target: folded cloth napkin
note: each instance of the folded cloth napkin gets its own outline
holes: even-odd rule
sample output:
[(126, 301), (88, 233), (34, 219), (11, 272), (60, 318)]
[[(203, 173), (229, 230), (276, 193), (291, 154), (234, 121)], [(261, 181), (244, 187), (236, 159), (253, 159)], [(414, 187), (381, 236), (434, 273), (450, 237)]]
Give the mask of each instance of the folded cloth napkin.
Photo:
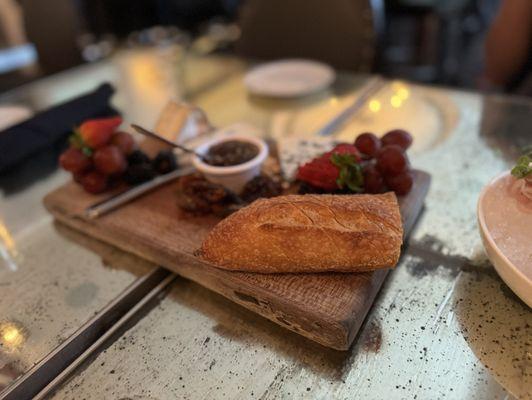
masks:
[(75, 126), (90, 118), (110, 116), (119, 113), (108, 104), (115, 89), (107, 83), (100, 86), (94, 91), (39, 113), (30, 119), (0, 132), (0, 175), (17, 169), (29, 159), (51, 148), (55, 148), (71, 134)]

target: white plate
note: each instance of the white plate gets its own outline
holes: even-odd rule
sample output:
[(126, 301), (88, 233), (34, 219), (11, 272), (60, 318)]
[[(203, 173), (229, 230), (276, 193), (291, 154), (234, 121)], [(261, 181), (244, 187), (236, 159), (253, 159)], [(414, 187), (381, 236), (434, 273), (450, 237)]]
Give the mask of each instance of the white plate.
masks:
[[(399, 128), (409, 131), (415, 139), (409, 154), (419, 153), (433, 148), (447, 139), (451, 134), (456, 126), (460, 114), (456, 105), (452, 99), (440, 91), (407, 84), (403, 82), (391, 82), (371, 99), (365, 106), (341, 127), (330, 137), (336, 140), (352, 143), (361, 132), (372, 132), (380, 137), (390, 130)], [(360, 93), (354, 93), (341, 98), (334, 97), (301, 110), (276, 112), (273, 117), (271, 127), (272, 136), (277, 139), (289, 137), (297, 137), (310, 139), (316, 137), (315, 132), (351, 104)], [(399, 102), (392, 104), (395, 99)]]
[[(507, 171), (485, 186), (480, 195), (477, 207), (477, 214), (480, 233), (488, 257), (493, 264), (497, 272), (514, 293), (522, 299), (528, 306), (532, 308), (532, 281), (531, 276), (532, 264), (527, 263), (527, 252), (531, 247), (524, 246), (524, 252), (518, 252), (519, 258), (525, 260), (515, 264), (509, 258), (515, 259), (516, 255), (512, 256), (504, 251), (505, 246), (504, 241), (515, 240), (516, 235), (523, 236), (523, 232), (518, 231), (515, 227), (519, 225), (529, 230), (524, 236), (528, 238), (530, 244), (532, 225), (532, 209), (522, 207), (513, 197), (504, 197), (504, 207), (498, 206), (496, 202), (492, 205), (492, 199), (497, 195), (506, 195), (502, 191), (509, 187), (512, 177)], [(500, 216), (502, 226), (495, 225), (491, 220), (490, 213)], [(528, 261), (532, 257), (529, 252)]]
[[(417, 86), (413, 86), (403, 82), (391, 82), (377, 94), (358, 112), (330, 137), (340, 141), (353, 142), (358, 134), (369, 131), (381, 136), (390, 130), (399, 128), (409, 131), (414, 137), (413, 147), (408, 150), (410, 154), (420, 153), (433, 148), (447, 139), (456, 127), (460, 114), (455, 102), (448, 96), (437, 90)], [(355, 93), (339, 98), (334, 97), (303, 109), (276, 112), (272, 118), (271, 131), (272, 136), (277, 139), (288, 137), (314, 138), (316, 131), (350, 105), (360, 93)]]
[(333, 69), (327, 65), (319, 62), (307, 60), (297, 60), (285, 60), (273, 62), (261, 65), (253, 69), (247, 73), (244, 79), (244, 84), (251, 93), (264, 96), (290, 98), (303, 96), (317, 92), (330, 86), (335, 78), (335, 73)]

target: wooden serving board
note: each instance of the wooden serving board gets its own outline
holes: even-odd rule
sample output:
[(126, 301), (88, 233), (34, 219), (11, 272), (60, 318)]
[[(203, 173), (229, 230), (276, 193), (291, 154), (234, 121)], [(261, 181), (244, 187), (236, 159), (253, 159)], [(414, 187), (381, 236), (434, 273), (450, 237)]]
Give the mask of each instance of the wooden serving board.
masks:
[[(69, 183), (47, 195), (43, 203), (56, 219), (80, 231), (167, 268), (212, 290), (285, 327), (325, 346), (340, 350), (347, 350), (353, 341), (389, 270), (385, 269), (374, 272), (360, 273), (284, 274), (261, 274), (225, 271), (204, 263), (194, 255), (206, 234), (220, 220), (215, 217), (193, 217), (184, 215), (178, 208), (176, 202), (176, 181), (155, 190), (116, 210), (95, 220), (88, 220), (83, 215), (83, 210), (103, 197), (87, 195), (77, 184)], [(415, 181), (412, 191), (400, 201), (405, 233), (409, 233), (422, 208), (430, 183), (430, 175), (420, 171), (414, 171)]]

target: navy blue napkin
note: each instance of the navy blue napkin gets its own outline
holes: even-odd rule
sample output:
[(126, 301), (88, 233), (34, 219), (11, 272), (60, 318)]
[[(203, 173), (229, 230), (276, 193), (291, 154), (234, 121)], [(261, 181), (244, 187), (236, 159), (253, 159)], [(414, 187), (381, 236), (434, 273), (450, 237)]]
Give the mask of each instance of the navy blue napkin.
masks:
[(108, 104), (115, 90), (109, 83), (102, 85), (92, 92), (61, 104), (39, 113), (30, 119), (0, 132), (0, 175), (24, 169), (24, 165), (33, 158), (41, 158), (44, 152), (53, 153), (52, 157), (57, 157), (58, 150), (64, 148), (67, 139), (75, 126), (90, 118), (103, 117), (115, 115), (119, 113)]

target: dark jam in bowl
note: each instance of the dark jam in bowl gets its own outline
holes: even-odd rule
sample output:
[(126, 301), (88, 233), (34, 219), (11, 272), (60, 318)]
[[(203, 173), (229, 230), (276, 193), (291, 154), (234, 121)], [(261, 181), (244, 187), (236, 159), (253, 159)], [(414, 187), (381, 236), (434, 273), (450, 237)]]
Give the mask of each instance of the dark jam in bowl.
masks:
[(232, 166), (242, 164), (251, 160), (259, 154), (259, 148), (254, 144), (249, 142), (236, 140), (230, 140), (228, 141), (224, 141), (210, 147), (207, 155), (208, 161), (207, 163), (214, 166)]

